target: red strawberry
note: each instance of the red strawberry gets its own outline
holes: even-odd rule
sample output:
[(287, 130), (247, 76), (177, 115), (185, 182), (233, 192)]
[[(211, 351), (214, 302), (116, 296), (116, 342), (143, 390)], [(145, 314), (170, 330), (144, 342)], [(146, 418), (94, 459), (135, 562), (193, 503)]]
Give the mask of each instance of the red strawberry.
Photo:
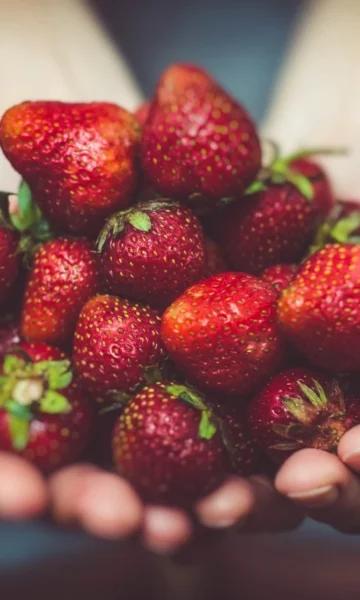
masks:
[(260, 166), (261, 156), (260, 146), (255, 127), (246, 111), (203, 70), (193, 65), (172, 65), (163, 74), (158, 85), (155, 98), (144, 126), (141, 152), (145, 174), (155, 188), (163, 194), (183, 199), (194, 194), (199, 194), (214, 200), (227, 196), (240, 195), (255, 176)]
[(237, 270), (255, 274), (259, 274), (266, 268), (275, 264), (296, 262), (302, 258), (311, 242), (319, 221), (320, 215), (314, 202), (307, 199), (292, 183), (270, 184), (263, 190), (250, 195), (224, 208), (223, 212), (217, 216), (216, 233), (218, 239), (223, 245), (225, 256), (230, 265)]
[(149, 304), (156, 307), (165, 307), (189, 286), (201, 277), (205, 269), (206, 251), (201, 225), (196, 217), (190, 210), (171, 201), (155, 200), (150, 202), (138, 204), (133, 208), (114, 215), (108, 222), (99, 237), (98, 247), (102, 254), (101, 262), (107, 285), (112, 293)]
[(101, 395), (111, 392), (128, 392), (143, 382), (147, 368), (156, 365), (162, 357), (162, 347), (160, 337), (160, 319), (157, 313), (149, 308), (138, 304), (132, 304), (128, 301), (114, 296), (104, 295), (99, 295), (90, 299), (83, 308), (80, 314), (75, 333), (73, 352), (74, 365), (78, 374), (88, 390)]
[(229, 270), (227, 266), (220, 247), (216, 242), (209, 238), (205, 238), (206, 256), (206, 264), (204, 276), (208, 277), (215, 274), (222, 273)]
[(254, 277), (243, 273), (223, 273), (211, 277), (191, 287), (170, 306), (163, 315), (162, 326), (162, 337), (170, 356), (189, 378), (201, 387), (212, 391), (238, 395), (250, 393), (282, 363), (282, 346), (276, 323), (276, 293), (269, 285)]
[(115, 210), (128, 205), (136, 183), (136, 177), (134, 160), (139, 136), (139, 126), (134, 116), (114, 104), (102, 103), (67, 103), (48, 101), (22, 103), (9, 109), (2, 118), (0, 125), (0, 144), (5, 154), (13, 166), (28, 182), (37, 201), (47, 217), (58, 228), (70, 232), (89, 234), (99, 231), (104, 219)]
[(68, 341), (71, 337), (75, 328), (76, 320), (81, 308), (88, 298), (98, 291), (99, 281), (97, 258), (88, 242), (80, 239), (74, 240), (58, 238), (41, 246), (35, 257), (33, 266), (26, 288), (21, 323), (21, 334), (30, 341), (40, 341), (61, 344)]
[(148, 117), (150, 110), (151, 104), (149, 101), (145, 101), (136, 109), (135, 114), (136, 117), (141, 126), (145, 126), (144, 125)]
[(184, 385), (158, 383), (145, 388), (133, 397), (116, 423), (113, 435), (113, 452), (115, 465), (120, 472), (131, 481), (142, 494), (149, 500), (157, 502), (162, 501), (180, 504), (188, 504), (207, 493), (219, 483), (224, 476), (226, 463), (223, 445), (211, 412), (199, 395)]
[(58, 349), (42, 344), (21, 344), (20, 348), (24, 353), (7, 354), (3, 361), (0, 385), (0, 449), (8, 451), (13, 451), (34, 463), (44, 472), (49, 472), (80, 457), (89, 440), (93, 424), (93, 408), (86, 400), (83, 393), (76, 382), (71, 383), (72, 377), (69, 360), (61, 360), (62, 355)]
[(15, 345), (11, 348), (11, 353), (16, 354), (18, 349), (23, 352), (32, 362), (49, 361), (54, 361), (63, 360), (67, 358), (64, 352), (58, 348), (42, 342), (33, 342), (19, 341), (19, 343)]
[(308, 158), (298, 158), (290, 162), (290, 166), (292, 170), (303, 175), (309, 179), (313, 187), (314, 201), (322, 216), (325, 217), (329, 214), (334, 204), (334, 194), (328, 177), (325, 171), (314, 161)]
[(19, 273), (20, 267), (20, 256), (18, 252), (19, 237), (17, 233), (9, 227), (5, 225), (1, 225), (0, 228), (0, 303), (2, 303), (8, 299)]
[(299, 350), (315, 365), (328, 369), (357, 372), (360, 368), (360, 246), (335, 244), (327, 246), (314, 254), (303, 264), (298, 273), (280, 298), (278, 311), (279, 321), (283, 331)]
[(251, 431), (258, 444), (277, 462), (281, 462), (298, 449), (308, 447), (331, 451), (336, 451), (337, 445), (343, 434), (350, 428), (360, 422), (360, 402), (350, 398), (345, 398), (337, 382), (326, 377), (323, 374), (299, 368), (284, 371), (271, 379), (263, 390), (251, 402), (249, 408), (249, 420)]
[(272, 285), (275, 289), (279, 295), (283, 290), (287, 288), (293, 278), (298, 270), (298, 265), (294, 264), (276, 264), (264, 270), (261, 276), (261, 279)]
[[(333, 197), (328, 180), (320, 167), (306, 158), (312, 153), (309, 149), (286, 157), (272, 156), (269, 165), (262, 168), (257, 179), (248, 187), (246, 196), (225, 207), (222, 213), (217, 212), (210, 221), (209, 225), (215, 236), (223, 245), (225, 256), (231, 267), (237, 270), (257, 274), (273, 264), (298, 262), (306, 253), (319, 225), (332, 207)], [(333, 153), (325, 149), (312, 152)]]

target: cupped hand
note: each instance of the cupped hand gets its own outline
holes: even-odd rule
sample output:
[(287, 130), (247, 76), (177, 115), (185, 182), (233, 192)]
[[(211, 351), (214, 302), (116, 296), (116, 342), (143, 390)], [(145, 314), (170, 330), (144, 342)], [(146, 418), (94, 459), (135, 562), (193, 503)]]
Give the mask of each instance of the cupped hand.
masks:
[[(59, 471), (50, 478), (49, 484), (51, 503), (54, 516), (61, 523), (76, 523), (89, 532), (101, 537), (116, 539), (125, 537), (140, 531), (146, 546), (155, 551), (165, 553), (174, 551), (189, 541), (194, 533), (193, 521), (189, 514), (180, 508), (150, 505), (144, 506), (128, 482), (117, 475), (102, 470), (92, 465), (82, 464), (68, 467)], [(194, 506), (195, 517), (206, 527), (221, 529), (227, 527), (236, 526), (245, 530), (281, 530), (296, 527), (302, 519), (302, 511), (291, 502), (276, 491), (270, 481), (263, 477), (255, 476), (248, 479), (233, 477), (228, 479), (215, 491)]]

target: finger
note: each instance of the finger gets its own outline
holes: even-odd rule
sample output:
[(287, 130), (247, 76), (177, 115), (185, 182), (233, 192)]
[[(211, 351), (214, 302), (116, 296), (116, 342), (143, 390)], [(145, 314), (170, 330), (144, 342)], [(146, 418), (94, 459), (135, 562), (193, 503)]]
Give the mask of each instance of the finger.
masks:
[(30, 463), (15, 455), (4, 453), (0, 453), (0, 519), (26, 519), (36, 516), (44, 511), (48, 502), (48, 495), (45, 482), (39, 471)]
[(89, 473), (98, 473), (98, 468), (93, 465), (85, 463), (83, 463), (63, 468), (49, 478), (49, 486), (51, 506), (52, 512), (56, 520), (64, 524), (72, 523), (77, 521), (79, 516), (79, 510), (78, 500), (84, 489), (87, 484)]
[(264, 476), (257, 475), (249, 478), (253, 486), (255, 501), (253, 509), (246, 523), (245, 527), (246, 531), (260, 531), (264, 532), (277, 531), (286, 531), (296, 528), (304, 520), (304, 512), (292, 502), (278, 492), (270, 479)]
[(357, 532), (360, 527), (360, 481), (340, 460), (337, 456), (318, 450), (304, 449), (291, 456), (284, 464), (278, 473), (275, 482), (277, 490), (304, 508), (313, 517), (318, 520), (332, 525), (342, 531)]
[(85, 530), (94, 535), (105, 538), (115, 539), (129, 536), (140, 527), (143, 517), (143, 507), (137, 495), (131, 486), (127, 482), (117, 475), (109, 473), (88, 465), (77, 466), (65, 469), (54, 476), (50, 482), (50, 489), (54, 513), (60, 520), (67, 522), (71, 520), (79, 523)]
[(201, 524), (214, 528), (230, 527), (234, 525), (241, 526), (245, 530), (256, 530), (267, 531), (275, 529), (289, 529), (297, 526), (302, 519), (302, 513), (290, 502), (281, 496), (266, 477), (256, 476), (247, 479), (231, 477), (218, 489), (197, 504), (196, 511)]
[(149, 506), (145, 508), (143, 527), (143, 537), (145, 545), (150, 549), (158, 553), (171, 553), (189, 541), (192, 531), (192, 525), (190, 519), (182, 509), (157, 506)]
[(255, 506), (255, 496), (253, 487), (249, 481), (245, 479), (237, 477), (230, 477), (218, 488), (213, 492), (198, 502), (195, 507), (195, 511), (201, 523), (207, 527), (216, 528), (222, 528), (229, 527), (237, 523), (245, 522)]
[(338, 448), (338, 455), (341, 460), (356, 473), (360, 473), (360, 425), (358, 425), (349, 430), (344, 434), (339, 443)]

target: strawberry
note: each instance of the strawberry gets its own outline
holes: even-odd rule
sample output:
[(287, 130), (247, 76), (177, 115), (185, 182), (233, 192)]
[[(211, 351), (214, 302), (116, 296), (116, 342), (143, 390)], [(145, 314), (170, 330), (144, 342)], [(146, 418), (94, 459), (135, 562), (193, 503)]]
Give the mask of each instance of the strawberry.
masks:
[(289, 339), (310, 362), (322, 368), (355, 372), (360, 370), (360, 246), (351, 244), (328, 245), (314, 254), (304, 263), (295, 277), (280, 298), (278, 312), (280, 326)]
[(360, 423), (360, 403), (353, 398), (345, 397), (337, 381), (331, 379), (321, 373), (301, 368), (294, 368), (280, 373), (272, 378), (265, 387), (251, 402), (249, 408), (249, 422), (252, 433), (257, 442), (275, 462), (281, 462), (298, 449), (309, 447), (335, 452), (341, 436), (351, 427)]
[(223, 245), (225, 257), (232, 268), (257, 275), (267, 267), (280, 263), (298, 262), (306, 253), (318, 227), (333, 205), (333, 197), (327, 177), (320, 167), (306, 158), (313, 153), (329, 154), (335, 151), (326, 149), (316, 150), (304, 150), (288, 156), (280, 157), (275, 147), (275, 153), (270, 159), (268, 166), (264, 166), (253, 183), (247, 188), (245, 196), (225, 206), (224, 211), (215, 213), (209, 224), (210, 228), (218, 241)]
[(293, 278), (298, 270), (298, 265), (294, 264), (277, 264), (272, 266), (271, 266), (264, 270), (261, 276), (261, 279), (271, 284), (279, 295), (283, 290), (287, 288)]
[(280, 263), (290, 263), (299, 261), (305, 253), (312, 239), (318, 225), (320, 216), (314, 201), (308, 200), (293, 184), (285, 182), (280, 184), (269, 184), (265, 189), (250, 195), (224, 208), (223, 212), (217, 218), (217, 230), (216, 237), (222, 243), (225, 257), (229, 263), (234, 269), (254, 274), (258, 274), (268, 267)]
[(161, 332), (163, 340), (170, 356), (181, 370), (200, 387), (210, 391), (237, 395), (250, 393), (278, 368), (282, 360), (282, 345), (276, 322), (276, 293), (268, 284), (250, 275), (239, 273), (225, 273), (215, 275), (192, 286), (169, 307), (163, 315)]
[(49, 101), (27, 102), (11, 107), (3, 116), (0, 125), (0, 144), (11, 164), (26, 180), (45, 215), (57, 229), (89, 235), (99, 230), (104, 219), (114, 211), (128, 205), (136, 183), (135, 159), (140, 129), (135, 117), (123, 109), (113, 104), (103, 103), (66, 103)]
[(88, 298), (98, 291), (99, 281), (97, 258), (91, 247), (90, 243), (82, 239), (74, 240), (58, 238), (42, 245), (36, 254), (26, 287), (21, 319), (21, 332), (24, 338), (31, 341), (40, 341), (57, 344), (62, 344), (68, 341), (71, 337), (75, 328), (76, 320), (81, 308)]
[(223, 445), (211, 412), (200, 395), (185, 385), (157, 383), (143, 389), (133, 397), (116, 423), (113, 435), (113, 454), (115, 466), (148, 500), (180, 504), (189, 504), (215, 487), (225, 475), (226, 461)]
[(205, 269), (204, 276), (208, 277), (215, 274), (224, 272), (229, 270), (227, 265), (223, 256), (222, 250), (218, 244), (215, 241), (208, 237), (205, 238), (206, 258), (206, 264)]
[(309, 179), (313, 187), (314, 201), (322, 216), (325, 217), (329, 214), (334, 204), (334, 195), (329, 178), (324, 170), (315, 162), (311, 159), (306, 157), (302, 158), (296, 158), (290, 162), (291, 169), (296, 173), (300, 173)]
[(261, 158), (261, 150), (255, 127), (246, 111), (203, 70), (192, 65), (177, 64), (170, 67), (162, 75), (144, 127), (141, 145), (142, 163), (146, 176), (156, 189), (163, 194), (182, 199), (197, 194), (213, 200), (241, 194), (255, 176), (260, 166)]
[(44, 472), (49, 472), (79, 458), (89, 440), (93, 424), (93, 410), (76, 382), (71, 383), (72, 377), (69, 360), (63, 359), (59, 350), (43, 344), (21, 344), (14, 354), (8, 354), (4, 357), (2, 365), (2, 375), (0, 379), (0, 449), (15, 452), (31, 461)]
[(160, 338), (160, 318), (156, 312), (149, 308), (138, 304), (132, 304), (127, 300), (108, 295), (99, 295), (90, 299), (84, 306), (80, 314), (75, 333), (73, 351), (74, 366), (83, 383), (90, 392), (103, 396), (113, 392), (129, 392), (144, 381), (147, 369), (157, 364), (162, 357), (162, 346)]
[(150, 110), (151, 104), (148, 100), (139, 105), (135, 112), (135, 115), (137, 119), (141, 126), (145, 126), (144, 125), (148, 117)]
[(98, 240), (98, 248), (101, 252), (101, 262), (108, 289), (113, 293), (160, 308), (165, 307), (189, 286), (201, 277), (205, 269), (206, 251), (201, 225), (196, 217), (189, 209), (171, 201), (163, 200), (156, 200), (145, 203), (137, 204), (134, 208), (115, 214), (106, 224)]

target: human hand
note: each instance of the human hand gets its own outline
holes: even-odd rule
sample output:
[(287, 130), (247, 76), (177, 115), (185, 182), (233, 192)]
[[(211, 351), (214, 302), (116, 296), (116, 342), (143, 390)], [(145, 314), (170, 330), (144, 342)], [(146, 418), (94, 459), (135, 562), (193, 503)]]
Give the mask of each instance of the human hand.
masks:
[(294, 454), (286, 461), (277, 474), (275, 481), (275, 487), (283, 495), (294, 502), (314, 519), (328, 524), (343, 532), (350, 533), (360, 533), (360, 481), (357, 476), (360, 472), (360, 425), (349, 430), (341, 439), (338, 448), (337, 456), (323, 451), (312, 449), (304, 449)]
[[(165, 553), (174, 551), (189, 541), (195, 533), (192, 518), (181, 508), (148, 505), (144, 506), (128, 482), (117, 475), (107, 472), (88, 464), (79, 464), (62, 469), (49, 479), (50, 498), (53, 515), (60, 524), (76, 523), (90, 533), (101, 537), (115, 539), (123, 538), (140, 531), (146, 546), (155, 551)], [(247, 479), (231, 476), (222, 486), (194, 506), (194, 513), (203, 526), (218, 529), (241, 525), (242, 530), (281, 530), (295, 528), (302, 519), (302, 511), (291, 502), (279, 494), (265, 477), (254, 476)]]

